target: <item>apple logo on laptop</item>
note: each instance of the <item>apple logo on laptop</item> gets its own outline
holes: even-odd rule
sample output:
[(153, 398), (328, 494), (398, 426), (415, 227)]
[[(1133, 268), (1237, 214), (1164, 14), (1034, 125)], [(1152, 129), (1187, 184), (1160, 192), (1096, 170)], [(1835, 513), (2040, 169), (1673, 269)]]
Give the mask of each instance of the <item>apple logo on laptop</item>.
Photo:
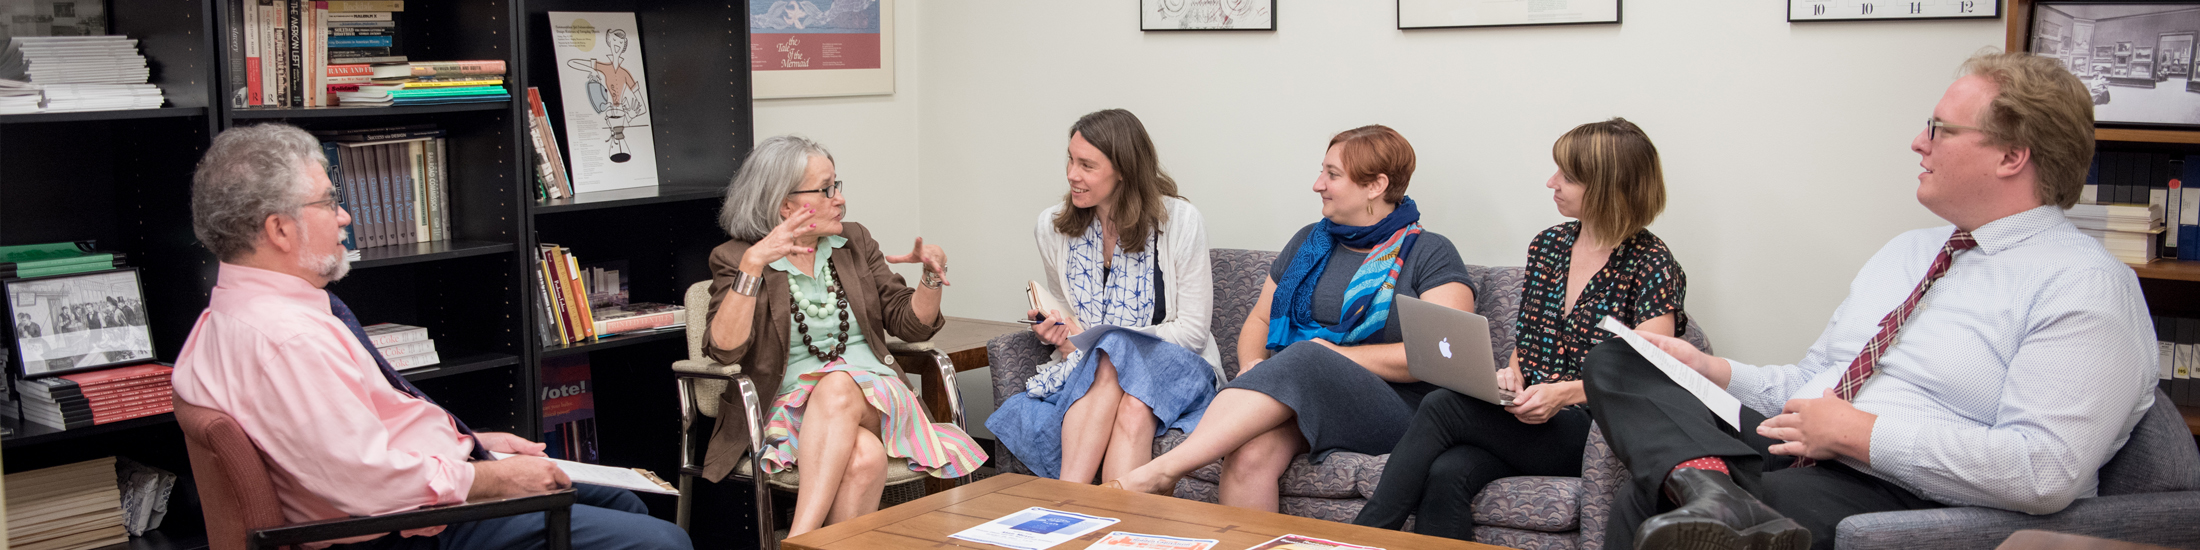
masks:
[(1440, 339), (1438, 347), (1441, 355), (1445, 358), (1448, 359), (1452, 358), (1451, 348), (1448, 342), (1448, 337)]

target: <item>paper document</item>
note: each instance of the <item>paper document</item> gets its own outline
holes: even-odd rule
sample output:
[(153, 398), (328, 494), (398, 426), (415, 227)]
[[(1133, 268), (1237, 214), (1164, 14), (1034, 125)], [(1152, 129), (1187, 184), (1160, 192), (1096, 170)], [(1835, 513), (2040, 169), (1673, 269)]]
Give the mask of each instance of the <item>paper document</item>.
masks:
[(1737, 399), (1704, 376), (1654, 345), (1614, 318), (1607, 315), (1599, 326), (1623, 339), (1634, 349), (1684, 389), (1691, 393), (1716, 415), (1731, 427), (1739, 432), (1739, 411), (1741, 404)]
[(1248, 550), (1384, 550), (1380, 548), (1349, 544), (1293, 534), (1288, 534), (1247, 549)]
[(1220, 542), (1215, 539), (1191, 539), (1115, 531), (1110, 533), (1097, 542), (1085, 548), (1085, 550), (1209, 550)]
[(1106, 518), (1036, 507), (1032, 507), (1005, 517), (952, 534), (953, 538), (1023, 550), (1041, 550), (1061, 544), (1118, 522), (1116, 518)]
[[(637, 468), (620, 468), (549, 458), (538, 457), (557, 465), (575, 484), (589, 484), (658, 494), (677, 495), (679, 491), (653, 473)], [(516, 455), (492, 452), (494, 457), (500, 460)]]

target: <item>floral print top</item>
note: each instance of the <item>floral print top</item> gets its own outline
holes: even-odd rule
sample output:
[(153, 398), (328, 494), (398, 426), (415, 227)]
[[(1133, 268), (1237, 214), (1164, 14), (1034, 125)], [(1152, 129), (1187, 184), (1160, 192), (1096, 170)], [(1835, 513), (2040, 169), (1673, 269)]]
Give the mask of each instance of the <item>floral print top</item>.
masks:
[(1685, 274), (1662, 241), (1645, 228), (1622, 242), (1582, 290), (1571, 313), (1564, 309), (1573, 248), (1581, 231), (1581, 222), (1574, 221), (1547, 228), (1530, 243), (1517, 322), (1516, 349), (1525, 381), (1528, 385), (1578, 380), (1586, 350), (1613, 336), (1595, 325), (1608, 315), (1630, 326), (1668, 314), (1675, 314), (1676, 331), (1684, 331), (1687, 323), (1683, 308), (1686, 284)]

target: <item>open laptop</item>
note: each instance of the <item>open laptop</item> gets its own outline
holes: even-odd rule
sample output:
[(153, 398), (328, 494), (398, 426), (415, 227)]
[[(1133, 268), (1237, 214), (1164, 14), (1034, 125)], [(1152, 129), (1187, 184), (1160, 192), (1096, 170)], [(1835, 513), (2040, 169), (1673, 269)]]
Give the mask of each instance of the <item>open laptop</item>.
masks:
[(1510, 407), (1512, 393), (1499, 385), (1491, 345), (1488, 320), (1483, 316), (1400, 295), (1395, 301), (1400, 310), (1403, 334), (1409, 362), (1409, 372), (1416, 378), (1494, 404)]

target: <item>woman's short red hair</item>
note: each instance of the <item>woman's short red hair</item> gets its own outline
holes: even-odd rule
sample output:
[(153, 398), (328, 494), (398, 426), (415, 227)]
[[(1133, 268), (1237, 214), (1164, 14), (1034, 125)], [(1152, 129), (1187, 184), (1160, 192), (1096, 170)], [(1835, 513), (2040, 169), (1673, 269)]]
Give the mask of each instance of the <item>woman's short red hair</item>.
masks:
[(1395, 130), (1383, 125), (1369, 125), (1342, 132), (1333, 137), (1329, 144), (1331, 148), (1342, 146), (1340, 157), (1348, 179), (1362, 186), (1372, 185), (1379, 176), (1387, 176), (1390, 183), (1382, 199), (1389, 203), (1397, 204), (1403, 201), (1412, 174), (1416, 167), (1415, 153), (1409, 142)]

